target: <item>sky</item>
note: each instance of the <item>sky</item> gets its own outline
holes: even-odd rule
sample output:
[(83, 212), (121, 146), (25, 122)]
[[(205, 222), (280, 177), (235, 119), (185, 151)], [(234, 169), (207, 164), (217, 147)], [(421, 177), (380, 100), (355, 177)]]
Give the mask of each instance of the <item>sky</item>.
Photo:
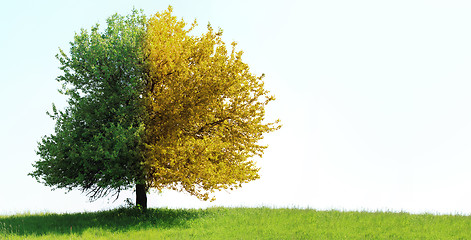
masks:
[(109, 1), (86, 0), (82, 1), (19, 1), (2, 2), (0, 13), (0, 215), (30, 212), (75, 212), (105, 210), (125, 205), (125, 198), (135, 199), (132, 190), (122, 193), (118, 200), (104, 198), (91, 203), (85, 195), (78, 191), (54, 190), (39, 183), (26, 174), (33, 171), (32, 164), (39, 158), (35, 153), (40, 137), (54, 133), (54, 121), (46, 115), (54, 102), (60, 109), (66, 106), (65, 98), (56, 91), (61, 85), (54, 79), (61, 74), (56, 56), (61, 47), (66, 53), (75, 33), (99, 23), (104, 28), (108, 17), (115, 13), (126, 15), (134, 8), (143, 10), (149, 16), (172, 5), (176, 16), (190, 22), (197, 18), (199, 32), (204, 31), (207, 24), (224, 29), (223, 39), (228, 43), (236, 40), (239, 49), (244, 51), (243, 59), (257, 76), (265, 72), (265, 87), (278, 98), (267, 107), (267, 121), (281, 119), (283, 128), (267, 135), (262, 142), (269, 145), (263, 157), (255, 160), (260, 168), (261, 179), (251, 182), (234, 191), (217, 193), (215, 202), (204, 202), (186, 194), (172, 191), (152, 192), (148, 197), (149, 207), (188, 208), (203, 208), (215, 206), (240, 207), (281, 207), (352, 211), (403, 211), (413, 213), (454, 214), (471, 215), (471, 44), (471, 2), (462, 0), (412, 0), (378, 1), (374, 0), (286, 1), (261, 0), (257, 1), (167, 1), (163, 0)]

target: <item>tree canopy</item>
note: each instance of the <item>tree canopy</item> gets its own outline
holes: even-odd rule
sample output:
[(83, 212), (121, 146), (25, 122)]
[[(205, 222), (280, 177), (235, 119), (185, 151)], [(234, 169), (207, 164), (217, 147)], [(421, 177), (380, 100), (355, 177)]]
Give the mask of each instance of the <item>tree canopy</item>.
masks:
[[(200, 36), (191, 35), (197, 21), (190, 25), (172, 15), (172, 8), (156, 14), (149, 18), (136, 10), (126, 17), (114, 15), (107, 20), (107, 29), (99, 33), (99, 25), (92, 27), (90, 32), (83, 30), (75, 36), (68, 55), (61, 50), (58, 56), (63, 74), (56, 79), (62, 83), (61, 93), (68, 96), (68, 107), (58, 111), (54, 106), (51, 116), (56, 122), (55, 133), (42, 138), (37, 151), (40, 158), (34, 165), (35, 169), (30, 175), (47, 185), (55, 188), (80, 189), (93, 199), (120, 192), (135, 186), (137, 195), (152, 188), (161, 190), (166, 188), (187, 192), (203, 200), (214, 199), (211, 195), (216, 190), (237, 188), (242, 184), (259, 178), (258, 170), (251, 157), (262, 156), (265, 146), (258, 143), (265, 134), (279, 128), (278, 122), (264, 123), (265, 106), (275, 99), (264, 88), (263, 75), (258, 77), (251, 73), (248, 65), (242, 61), (242, 51), (236, 51), (236, 44), (232, 43), (232, 49), (228, 51), (222, 39), (222, 30), (216, 31), (208, 24), (208, 31)], [(138, 204), (146, 206), (144, 200), (137, 200)]]

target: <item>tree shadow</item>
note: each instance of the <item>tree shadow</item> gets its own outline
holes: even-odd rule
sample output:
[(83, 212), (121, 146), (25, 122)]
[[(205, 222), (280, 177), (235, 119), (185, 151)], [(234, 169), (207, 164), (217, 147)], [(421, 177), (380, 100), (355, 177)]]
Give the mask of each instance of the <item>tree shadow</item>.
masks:
[(189, 221), (202, 217), (208, 213), (206, 210), (184, 209), (149, 209), (144, 212), (135, 208), (120, 208), (112, 210), (99, 212), (63, 214), (52, 214), (20, 215), (0, 217), (0, 237), (2, 234), (14, 234), (22, 236), (33, 235), (57, 234), (61, 235), (70, 234), (81, 234), (88, 229), (93, 228), (98, 228), (114, 232), (124, 232), (152, 228), (163, 229), (185, 227)]

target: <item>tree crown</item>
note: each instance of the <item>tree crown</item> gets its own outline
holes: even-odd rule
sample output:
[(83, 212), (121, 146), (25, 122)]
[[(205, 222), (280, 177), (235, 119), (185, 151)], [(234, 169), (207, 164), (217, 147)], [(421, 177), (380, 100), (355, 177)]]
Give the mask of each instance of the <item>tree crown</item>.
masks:
[(126, 17), (114, 15), (107, 20), (107, 28), (101, 33), (98, 25), (92, 27), (90, 32), (83, 30), (75, 36), (68, 55), (61, 50), (57, 57), (64, 73), (56, 79), (63, 84), (60, 92), (68, 96), (68, 107), (59, 112), (53, 105), (53, 113), (49, 115), (56, 121), (55, 133), (44, 137), (38, 146), (37, 152), (41, 159), (34, 164), (35, 170), (30, 175), (47, 185), (57, 188), (80, 189), (94, 199), (129, 188), (135, 184), (144, 184), (146, 189), (153, 188), (161, 190), (167, 188), (187, 192), (203, 200), (214, 199), (209, 195), (216, 190), (237, 188), (242, 184), (259, 178), (259, 171), (251, 157), (262, 155), (266, 146), (258, 144), (264, 134), (280, 128), (278, 122), (265, 123), (265, 106), (275, 99), (264, 87), (263, 75), (258, 77), (251, 73), (248, 65), (242, 61), (242, 51), (236, 51), (236, 44), (228, 51), (222, 39), (222, 30), (216, 31), (209, 25), (206, 33), (199, 36), (191, 35), (197, 21), (190, 25), (172, 15), (172, 7), (165, 11), (148, 18), (136, 10)]

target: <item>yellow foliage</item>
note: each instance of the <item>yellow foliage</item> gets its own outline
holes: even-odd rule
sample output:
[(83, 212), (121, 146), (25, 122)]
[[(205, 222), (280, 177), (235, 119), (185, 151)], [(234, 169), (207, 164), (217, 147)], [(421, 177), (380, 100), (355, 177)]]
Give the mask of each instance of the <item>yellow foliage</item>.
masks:
[(236, 44), (232, 43), (232, 51), (228, 52), (221, 38), (222, 31), (215, 32), (208, 24), (208, 31), (200, 36), (190, 35), (197, 22), (189, 25), (173, 16), (171, 6), (167, 11), (156, 14), (149, 19), (144, 49), (147, 76), (144, 100), (147, 111), (145, 119), (145, 163), (147, 184), (149, 188), (163, 189), (167, 188), (187, 192), (203, 200), (208, 200), (211, 193), (217, 190), (237, 188), (242, 184), (259, 178), (258, 170), (251, 158), (256, 155), (261, 156), (266, 146), (257, 144), (264, 134), (279, 128), (277, 123), (264, 123), (264, 106), (274, 99), (264, 88), (263, 75), (258, 77), (250, 73), (248, 65), (241, 61), (242, 51), (235, 51)]

